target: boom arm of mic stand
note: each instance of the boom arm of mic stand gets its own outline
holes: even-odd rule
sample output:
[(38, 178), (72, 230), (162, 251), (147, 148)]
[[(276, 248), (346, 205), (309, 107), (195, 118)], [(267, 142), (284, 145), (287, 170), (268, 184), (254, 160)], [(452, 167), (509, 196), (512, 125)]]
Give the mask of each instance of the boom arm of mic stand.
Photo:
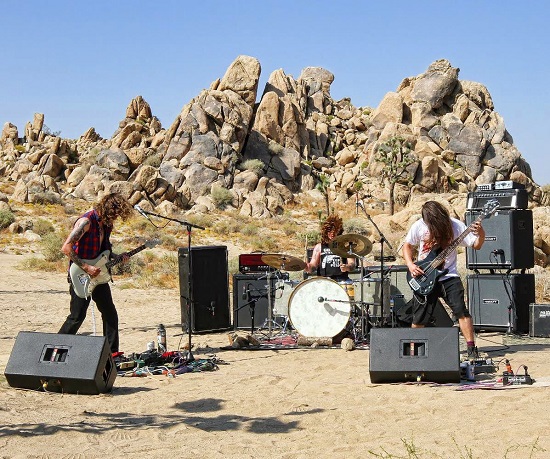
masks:
[(393, 250), (393, 248), (389, 241), (387, 240), (377, 225), (372, 218), (366, 211), (364, 207), (365, 206), (360, 206), (368, 219), (370, 221), (377, 231), (381, 239), (381, 241), (385, 241), (389, 247), (389, 248)]
[(205, 230), (205, 227), (199, 226), (186, 221), (176, 219), (161, 215), (148, 211), (143, 211), (147, 214), (150, 215), (167, 220), (179, 223), (183, 225), (188, 227), (192, 227), (198, 229)]

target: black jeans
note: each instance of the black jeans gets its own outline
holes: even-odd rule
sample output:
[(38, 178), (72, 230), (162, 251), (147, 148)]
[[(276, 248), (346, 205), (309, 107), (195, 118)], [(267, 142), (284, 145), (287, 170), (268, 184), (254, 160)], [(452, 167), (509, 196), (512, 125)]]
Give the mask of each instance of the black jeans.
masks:
[(438, 281), (433, 290), (426, 296), (414, 294), (413, 299), (413, 324), (420, 325), (427, 325), (432, 319), (435, 306), (437, 302), (438, 298), (443, 298), (452, 311), (454, 315), (457, 319), (470, 316), (468, 309), (466, 307), (464, 297), (464, 287), (460, 277), (451, 277), (442, 281)]
[(88, 307), (92, 299), (96, 304), (99, 311), (101, 313), (103, 325), (103, 335), (107, 338), (112, 353), (118, 352), (119, 348), (118, 315), (113, 301), (109, 284), (105, 283), (96, 286), (92, 293), (91, 298), (85, 299), (78, 297), (75, 293), (71, 284), (69, 290), (71, 298), (70, 305), (70, 313), (61, 327), (58, 333), (63, 334), (76, 334), (85, 319)]

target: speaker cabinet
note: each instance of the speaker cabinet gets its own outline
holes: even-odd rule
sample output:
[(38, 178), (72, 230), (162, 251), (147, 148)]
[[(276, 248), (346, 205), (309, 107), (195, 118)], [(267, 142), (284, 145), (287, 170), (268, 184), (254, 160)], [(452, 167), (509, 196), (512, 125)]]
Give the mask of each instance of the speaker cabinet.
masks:
[(510, 331), (516, 333), (527, 333), (529, 325), (529, 305), (535, 301), (535, 279), (534, 274), (476, 274), (467, 276), (469, 309), (473, 319), (475, 330), (500, 331)]
[(233, 274), (233, 325), (235, 330), (240, 329), (246, 329), (250, 330), (252, 326), (252, 319), (251, 312), (254, 311), (254, 328), (257, 329), (261, 327), (268, 318), (269, 308), (268, 298), (271, 297), (271, 307), (273, 308), (274, 303), (277, 296), (281, 296), (276, 289), (279, 280), (275, 276), (270, 280), (271, 290), (268, 292), (268, 281), (266, 273), (257, 273), (253, 274)]
[(93, 395), (110, 391), (112, 387), (117, 374), (106, 337), (44, 333), (22, 331), (17, 334), (15, 343), (5, 369), (5, 376), (8, 383), (12, 387), (36, 390), (44, 389), (48, 391)]
[(529, 307), (530, 314), (529, 315), (529, 335), (533, 337), (543, 337), (547, 338), (550, 337), (550, 304), (530, 304)]
[(459, 342), (458, 327), (444, 328), (426, 327), (428, 328), (372, 328), (370, 335), (370, 345), (369, 366), (371, 383), (384, 383), (414, 381), (427, 381), (439, 383), (460, 382)]
[[(532, 268), (534, 263), (533, 218), (532, 211), (525, 209), (518, 209), (514, 210), (500, 210), (492, 216), (482, 222), (486, 234), (484, 243), (480, 250), (475, 250), (471, 248), (466, 248), (466, 261), (468, 269), (490, 269), (494, 268), (517, 269)], [(480, 211), (467, 211), (465, 215), (465, 221), (467, 226), (480, 216)]]
[[(190, 257), (188, 248), (179, 248), (178, 252), (181, 316), (183, 327), (188, 329), (190, 323), (192, 332), (206, 332), (226, 330), (230, 328), (230, 317), (229, 302), (227, 246), (191, 246)], [(191, 316), (190, 322), (188, 317), (190, 310)]]

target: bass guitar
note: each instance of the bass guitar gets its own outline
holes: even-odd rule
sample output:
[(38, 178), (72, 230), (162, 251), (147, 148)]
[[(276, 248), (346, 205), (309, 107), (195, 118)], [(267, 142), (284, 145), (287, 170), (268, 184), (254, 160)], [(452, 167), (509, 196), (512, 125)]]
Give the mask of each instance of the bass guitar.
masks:
[(407, 282), (413, 291), (424, 296), (429, 294), (435, 286), (439, 278), (447, 274), (448, 269), (439, 269), (444, 263), (447, 257), (464, 239), (472, 230), (474, 225), (482, 221), (483, 219), (488, 218), (496, 212), (499, 206), (498, 200), (492, 199), (485, 204), (478, 218), (467, 227), (449, 246), (442, 250), (438, 249), (432, 249), (424, 259), (415, 263), (419, 267), (423, 270), (423, 274), (413, 277), (409, 270), (407, 273)]
[[(110, 259), (111, 251), (105, 250), (99, 256), (94, 259), (88, 260), (82, 260), (87, 264), (101, 268), (100, 274), (93, 278), (77, 265), (72, 263), (69, 270), (69, 276), (74, 290), (77, 296), (81, 298), (89, 298), (94, 288), (98, 285), (106, 283), (111, 280), (111, 268), (123, 260), (123, 254)], [(146, 242), (142, 245), (124, 254), (130, 257), (138, 253), (147, 248), (153, 248), (161, 242), (155, 239)]]

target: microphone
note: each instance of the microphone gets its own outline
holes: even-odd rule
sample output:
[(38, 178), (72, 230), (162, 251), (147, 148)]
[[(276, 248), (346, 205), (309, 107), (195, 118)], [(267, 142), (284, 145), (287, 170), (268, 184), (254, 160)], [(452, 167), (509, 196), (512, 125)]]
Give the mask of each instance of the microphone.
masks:
[(148, 219), (148, 217), (145, 211), (137, 204), (135, 206), (134, 204), (134, 209), (138, 211), (142, 216)]
[(318, 302), (322, 303), (323, 302), (325, 301), (325, 298), (321, 296), (318, 297)]

